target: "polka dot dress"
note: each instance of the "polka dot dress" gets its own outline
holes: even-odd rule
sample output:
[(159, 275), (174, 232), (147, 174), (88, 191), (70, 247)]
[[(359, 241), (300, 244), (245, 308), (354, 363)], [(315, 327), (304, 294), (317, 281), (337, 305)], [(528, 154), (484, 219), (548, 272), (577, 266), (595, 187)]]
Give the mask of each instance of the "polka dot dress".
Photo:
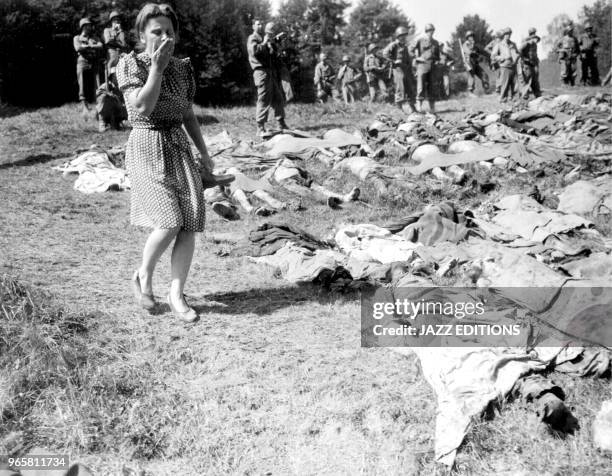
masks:
[(158, 102), (149, 117), (139, 114), (127, 98), (135, 89), (143, 87), (146, 82), (151, 64), (151, 60), (147, 53), (131, 53), (122, 57), (117, 66), (117, 80), (126, 100), (129, 121), (133, 127), (126, 148), (126, 169), (131, 181), (131, 224), (164, 229), (179, 227), (186, 231), (203, 232), (205, 223), (205, 214), (202, 181), (189, 145), (188, 137), (182, 127), (183, 113), (191, 107), (195, 90), (193, 70), (189, 59), (171, 59), (163, 74)]

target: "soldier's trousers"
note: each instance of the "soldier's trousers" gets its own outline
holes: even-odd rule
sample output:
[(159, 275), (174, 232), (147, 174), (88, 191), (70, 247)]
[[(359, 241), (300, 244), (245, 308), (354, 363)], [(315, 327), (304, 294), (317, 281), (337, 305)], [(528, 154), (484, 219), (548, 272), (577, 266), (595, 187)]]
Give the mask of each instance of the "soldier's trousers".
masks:
[(380, 90), (381, 94), (383, 100), (385, 100), (387, 96), (387, 89), (386, 84), (383, 78), (380, 77), (372, 81), (368, 82), (368, 86), (370, 98), (371, 101), (375, 101), (376, 97), (377, 85)]
[(272, 108), (276, 121), (283, 121), (285, 116), (284, 109), (284, 96), (279, 79), (274, 74), (267, 70), (261, 69), (255, 69), (253, 73), (254, 82), (257, 89), (256, 120), (258, 124), (263, 125), (268, 119), (269, 112)]
[(393, 70), (393, 75), (395, 91), (395, 103), (399, 105), (407, 101), (414, 107), (414, 94), (412, 73), (407, 69), (400, 67), (395, 67)]
[(482, 68), (479, 64), (478, 65), (474, 65), (471, 71), (468, 71), (467, 76), (468, 88), (469, 92), (474, 92), (475, 88), (476, 78), (479, 78), (481, 80), (483, 89), (484, 89), (485, 93), (489, 91), (489, 79), (487, 74)]
[(541, 96), (541, 92), (539, 80), (539, 65), (533, 65), (522, 62), (517, 65), (518, 71), (518, 82), (521, 88), (521, 96), (526, 100), (529, 96), (530, 91), (536, 98)]
[(442, 97), (449, 98), (450, 96), (450, 77), (448, 73), (443, 73), (442, 76), (442, 92), (444, 96)]
[(501, 77), (501, 82), (500, 99), (502, 103), (509, 99), (512, 99), (516, 89), (516, 69), (514, 66), (510, 68), (504, 67), (500, 67)]
[(355, 87), (351, 84), (344, 84), (346, 85), (342, 85), (342, 93), (344, 101), (346, 104), (353, 103), (355, 100)]
[(328, 98), (333, 98), (333, 92), (331, 87), (327, 85), (323, 85), (319, 84), (317, 86), (317, 99), (322, 103), (326, 102)]
[(495, 74), (495, 90), (498, 94), (501, 90), (501, 70), (499, 66), (495, 66), (497, 67), (491, 67), (491, 71), (492, 69), (494, 76)]
[(598, 71), (597, 59), (594, 55), (590, 55), (581, 59), (581, 71), (582, 69), (581, 83), (585, 85), (590, 85), (595, 86), (600, 84), (599, 72)]
[(98, 70), (95, 65), (90, 65), (80, 61), (77, 61), (76, 69), (78, 86), (79, 101), (95, 102), (95, 93), (101, 84)]
[(422, 71), (417, 66), (417, 100), (422, 101), (426, 98), (430, 101), (434, 101), (436, 98), (434, 86), (435, 84), (435, 72), (433, 67), (428, 71)]
[(569, 85), (574, 86), (575, 82), (576, 70), (576, 58), (569, 58), (561, 60), (561, 79), (563, 83)]

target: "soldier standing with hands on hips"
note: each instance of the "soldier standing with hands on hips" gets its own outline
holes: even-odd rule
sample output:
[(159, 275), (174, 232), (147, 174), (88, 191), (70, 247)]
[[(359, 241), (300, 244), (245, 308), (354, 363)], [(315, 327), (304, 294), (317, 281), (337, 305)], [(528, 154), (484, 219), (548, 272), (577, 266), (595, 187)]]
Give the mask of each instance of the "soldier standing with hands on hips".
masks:
[(516, 45), (510, 39), (512, 32), (511, 28), (505, 28), (503, 32), (502, 40), (495, 46), (492, 52), (492, 59), (499, 64), (501, 73), (501, 81), (500, 102), (504, 103), (508, 100), (513, 98), (516, 90), (516, 66), (519, 56)]
[(409, 32), (406, 27), (400, 26), (395, 30), (395, 40), (390, 43), (383, 51), (383, 57), (393, 64), (393, 76), (395, 92), (395, 102), (396, 106), (403, 110), (403, 104), (408, 102), (411, 112), (416, 112), (414, 92), (414, 79), (412, 71), (412, 60), (406, 43)]
[(417, 39), (412, 48), (412, 53), (415, 57), (417, 73), (417, 111), (422, 112), (422, 104), (426, 95), (428, 100), (430, 112), (435, 113), (435, 96), (436, 98), (435, 85), (436, 69), (440, 59), (440, 44), (432, 37), (435, 30), (433, 24), (427, 24), (425, 27), (426, 36)]

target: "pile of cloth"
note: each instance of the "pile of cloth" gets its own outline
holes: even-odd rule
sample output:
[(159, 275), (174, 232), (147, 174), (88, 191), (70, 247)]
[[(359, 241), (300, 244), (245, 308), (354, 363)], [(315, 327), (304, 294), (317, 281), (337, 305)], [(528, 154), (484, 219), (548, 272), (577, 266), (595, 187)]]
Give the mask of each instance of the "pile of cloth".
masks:
[(125, 190), (130, 188), (130, 181), (125, 170), (114, 165), (113, 162), (119, 161), (118, 157), (124, 154), (124, 149), (117, 149), (105, 150), (93, 144), (90, 149), (70, 161), (58, 166), (52, 168), (61, 172), (65, 175), (76, 173), (79, 175), (74, 184), (74, 189), (85, 194), (100, 193), (112, 190)]
[[(565, 392), (541, 372), (552, 370), (578, 376), (604, 376), (610, 373), (612, 353), (605, 346), (612, 341), (611, 313), (612, 293), (598, 290), (611, 290), (612, 245), (597, 232), (587, 218), (560, 210), (551, 210), (527, 195), (504, 196), (483, 210), (461, 210), (451, 202), (442, 202), (390, 223), (380, 225), (366, 224), (339, 226), (333, 239), (322, 240), (303, 230), (280, 224), (266, 226), (250, 237), (254, 245), (265, 236), (281, 242), (252, 260), (271, 267), (276, 274), (292, 282), (343, 283), (360, 281), (381, 286), (389, 294), (389, 303), (412, 289), (419, 299), (440, 289), (439, 285), (464, 287), (464, 293), (495, 289), (497, 298), (504, 300), (498, 312), (509, 323), (516, 323), (522, 309), (534, 318), (540, 329), (560, 331), (555, 338), (506, 346), (474, 347), (451, 341), (439, 347), (390, 347), (399, 354), (417, 353), (425, 377), (435, 390), (437, 397), (435, 452), (438, 461), (452, 467), (458, 449), (469, 431), (474, 418), (482, 414), (491, 402), (513, 395), (532, 402), (544, 422), (561, 431), (573, 431), (578, 423), (564, 403)], [(555, 261), (541, 258), (552, 249), (555, 253)], [(575, 252), (577, 236), (582, 236), (580, 253)], [(550, 334), (535, 332), (539, 337)]]

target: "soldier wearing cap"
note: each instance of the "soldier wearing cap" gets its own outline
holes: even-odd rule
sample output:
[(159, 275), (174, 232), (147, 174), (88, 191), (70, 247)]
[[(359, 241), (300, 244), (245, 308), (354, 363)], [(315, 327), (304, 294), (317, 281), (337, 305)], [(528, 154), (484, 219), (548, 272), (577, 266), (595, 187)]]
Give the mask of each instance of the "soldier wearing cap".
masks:
[(522, 89), (521, 92), (523, 98), (528, 99), (530, 91), (536, 98), (541, 96), (539, 80), (539, 69), (538, 46), (540, 38), (536, 33), (535, 27), (528, 30), (528, 37), (522, 41), (519, 50), (520, 56), (518, 66), (518, 75), (519, 83)]
[(516, 67), (519, 57), (518, 49), (515, 43), (510, 40), (512, 32), (510, 28), (503, 29), (503, 36), (501, 40), (495, 47), (492, 52), (492, 59), (499, 64), (501, 73), (501, 82), (500, 101), (503, 103), (510, 99), (512, 99), (516, 91)]
[[(74, 36), (73, 41), (74, 48), (77, 53), (77, 63), (76, 68), (79, 91), (79, 99), (83, 105), (84, 110), (88, 109), (87, 102), (93, 102), (93, 97), (97, 88), (100, 86), (100, 61), (103, 49), (103, 45), (93, 34), (93, 25), (89, 18), (82, 18), (79, 23), (80, 34)], [(89, 86), (93, 84), (93, 88)]]
[(462, 46), (463, 58), (465, 67), (468, 74), (467, 79), (469, 92), (473, 93), (475, 89), (476, 78), (479, 78), (485, 93), (488, 93), (489, 87), (489, 80), (488, 76), (480, 64), (480, 60), (483, 55), (479, 47), (475, 44), (474, 37), (474, 33), (471, 31), (466, 31), (466, 39)]
[(332, 92), (336, 76), (333, 68), (327, 60), (327, 55), (325, 52), (321, 52), (319, 56), (319, 63), (316, 63), (314, 77), (314, 84), (316, 88), (317, 100), (320, 102), (326, 102), (329, 97), (333, 97), (333, 92)]
[(412, 54), (415, 58), (416, 65), (417, 85), (417, 109), (422, 112), (422, 104), (426, 95), (428, 100), (430, 112), (435, 112), (435, 104), (436, 90), (435, 92), (436, 70), (437, 66), (440, 60), (440, 44), (432, 37), (435, 30), (433, 24), (426, 24), (425, 29), (426, 35), (419, 38), (415, 41), (411, 49)]
[(337, 78), (340, 83), (343, 98), (346, 104), (352, 103), (355, 101), (356, 83), (361, 78), (361, 74), (354, 68), (350, 64), (350, 58), (347, 54), (342, 57), (342, 65), (338, 72)]
[(584, 85), (598, 86), (600, 82), (597, 60), (596, 49), (599, 45), (599, 40), (593, 32), (593, 26), (589, 23), (587, 23), (583, 26), (585, 31), (581, 37), (579, 42), (581, 65), (582, 74), (581, 79), (581, 83)]
[(285, 101), (280, 79), (280, 72), (282, 65), (280, 55), (279, 43), (283, 35), (276, 32), (275, 24), (271, 22), (266, 24), (264, 30), (263, 23), (256, 18), (253, 22), (253, 33), (247, 38), (247, 48), (250, 65), (253, 71), (254, 82), (257, 89), (256, 118), (258, 134), (263, 137), (267, 134), (265, 126), (270, 110), (273, 110), (276, 119), (281, 129), (288, 129), (285, 119), (284, 105)]
[(409, 32), (407, 28), (400, 26), (395, 30), (395, 40), (390, 43), (383, 51), (383, 57), (393, 64), (393, 76), (395, 92), (395, 103), (401, 110), (403, 103), (408, 102), (412, 113), (416, 111), (414, 93), (414, 79), (412, 71), (412, 60), (406, 43)]
[(108, 26), (103, 30), (103, 40), (107, 53), (106, 70), (107, 78), (114, 73), (114, 69), (118, 63), (119, 57), (121, 54), (127, 51), (127, 43), (125, 33), (122, 28), (121, 17), (120, 13), (115, 10), (110, 13)]
[(502, 36), (502, 30), (495, 31), (494, 37), (485, 47), (485, 51), (489, 56), (489, 62), (490, 68), (495, 74), (495, 90), (498, 94), (501, 89), (501, 72), (499, 66), (496, 62), (492, 60), (491, 56), (493, 49), (498, 42), (501, 41)]
[(370, 99), (372, 102), (376, 100), (377, 85), (384, 100), (387, 96), (387, 89), (385, 81), (385, 66), (383, 62), (376, 54), (378, 48), (376, 44), (372, 43), (367, 47), (367, 54), (364, 59), (364, 69), (369, 90)]
[(565, 24), (563, 30), (564, 35), (557, 43), (556, 48), (558, 55), (558, 59), (561, 66), (561, 79), (564, 84), (572, 86), (575, 86), (576, 68), (576, 62), (579, 52), (579, 44), (573, 33), (573, 26), (571, 21)]

